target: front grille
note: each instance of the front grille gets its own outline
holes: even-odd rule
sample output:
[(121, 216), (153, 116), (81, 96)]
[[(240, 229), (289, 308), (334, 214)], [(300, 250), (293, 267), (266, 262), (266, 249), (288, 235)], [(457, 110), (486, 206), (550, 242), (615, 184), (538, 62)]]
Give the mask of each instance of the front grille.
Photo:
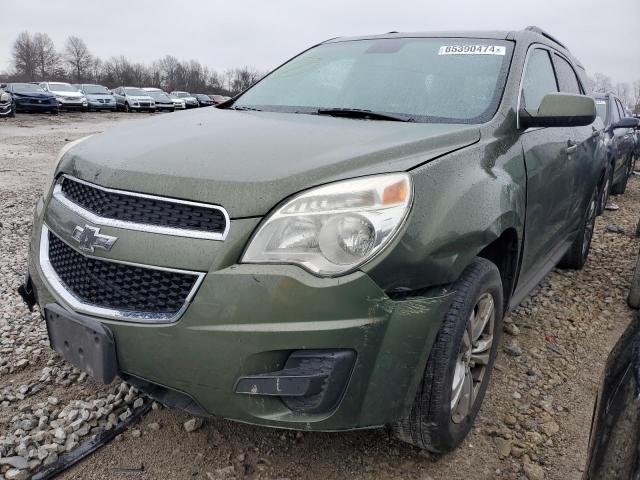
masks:
[(195, 205), (181, 202), (154, 198), (110, 191), (64, 177), (61, 186), (61, 190), (66, 198), (99, 217), (133, 223), (210, 233), (223, 234), (227, 225), (225, 216), (219, 208)]
[(93, 306), (121, 311), (145, 314), (176, 314), (186, 303), (193, 288), (198, 280), (198, 275), (135, 266), (84, 256), (67, 245), (49, 230), (48, 235), (48, 255), (50, 264), (66, 290), (83, 303)]

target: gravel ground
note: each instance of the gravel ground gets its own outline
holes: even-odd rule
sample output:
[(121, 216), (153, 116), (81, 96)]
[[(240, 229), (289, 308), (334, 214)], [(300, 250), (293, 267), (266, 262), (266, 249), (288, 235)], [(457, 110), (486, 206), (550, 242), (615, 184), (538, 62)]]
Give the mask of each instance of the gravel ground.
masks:
[[(104, 479), (108, 478), (291, 479), (395, 478), (400, 479), (576, 479), (581, 477), (585, 460), (593, 404), (606, 355), (632, 317), (625, 301), (630, 277), (640, 243), (632, 237), (640, 210), (640, 177), (632, 177), (626, 195), (615, 198), (621, 209), (607, 212), (599, 218), (589, 261), (581, 272), (554, 271), (506, 321), (502, 348), (490, 388), (475, 427), (461, 448), (439, 459), (396, 441), (384, 430), (329, 434), (280, 431), (244, 425), (220, 419), (197, 420), (184, 413), (154, 405), (154, 409), (115, 440), (67, 472), (61, 478)], [(21, 115), (0, 122), (0, 478), (23, 479), (99, 431), (111, 428), (146, 400), (126, 384), (99, 385), (48, 349), (46, 332), (37, 312), (29, 313), (15, 292), (25, 270), (28, 235), (34, 201), (41, 194), (54, 155), (65, 142), (105, 129), (117, 122), (141, 120), (142, 114)], [(606, 225), (620, 226), (629, 234), (608, 232)]]

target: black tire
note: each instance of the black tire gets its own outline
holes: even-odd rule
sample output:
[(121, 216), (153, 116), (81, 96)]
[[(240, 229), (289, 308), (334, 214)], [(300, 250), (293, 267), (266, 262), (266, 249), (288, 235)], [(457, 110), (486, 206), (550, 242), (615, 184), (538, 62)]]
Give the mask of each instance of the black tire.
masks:
[(613, 176), (613, 167), (609, 171), (605, 172), (605, 176), (602, 183), (599, 195), (598, 215), (601, 215), (604, 211), (609, 199), (611, 192), (611, 187)]
[(50, 113), (53, 115), (58, 115), (59, 113), (59, 109), (53, 109), (55, 110), (51, 110)]
[(131, 109), (128, 103), (129, 102), (125, 102), (124, 107), (125, 112), (130, 113), (131, 113)]
[(633, 162), (631, 156), (627, 163), (626, 170), (622, 179), (617, 182), (616, 184), (612, 185), (611, 193), (615, 195), (621, 195), (625, 193), (629, 177), (633, 168)]
[(175, 108), (172, 108), (168, 111), (172, 113), (175, 111)]
[(631, 281), (630, 288), (627, 301), (629, 306), (634, 309), (640, 309), (640, 253), (639, 255), (636, 264), (633, 276)]
[(8, 116), (11, 117), (15, 117), (16, 111), (15, 105), (9, 113)]
[[(503, 286), (498, 268), (491, 261), (477, 257), (464, 271), (458, 280), (452, 286), (453, 300), (441, 326), (429, 356), (423, 379), (419, 388), (409, 416), (399, 421), (394, 427), (394, 433), (401, 440), (434, 453), (444, 453), (453, 449), (461, 443), (470, 430), (482, 403), (496, 356), (502, 330), (503, 306)], [(460, 415), (457, 408), (452, 408), (453, 386), (454, 379), (463, 354), (462, 350), (468, 342), (472, 315), (481, 301), (485, 301), (490, 297), (494, 307), (493, 324), (487, 323), (486, 330), (491, 331), (492, 341), (483, 354), (486, 358), (484, 365), (474, 364), (473, 369), (481, 368), (482, 372), (477, 374), (480, 380), (474, 379), (475, 373), (465, 369), (469, 376), (471, 388), (475, 395), (464, 415)], [(461, 402), (470, 396), (459, 396)], [(479, 339), (486, 338), (483, 334)]]
[(597, 204), (598, 194), (597, 190), (592, 195), (583, 218), (582, 225), (576, 237), (568, 250), (558, 264), (558, 268), (566, 269), (581, 270), (587, 260), (594, 231), (597, 212)]

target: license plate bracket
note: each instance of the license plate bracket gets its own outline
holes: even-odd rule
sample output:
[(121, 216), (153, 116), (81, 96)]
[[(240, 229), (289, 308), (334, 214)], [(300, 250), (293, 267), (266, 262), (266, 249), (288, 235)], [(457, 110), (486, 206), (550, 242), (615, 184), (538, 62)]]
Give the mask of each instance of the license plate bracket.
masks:
[(110, 329), (105, 325), (91, 318), (68, 311), (57, 304), (47, 304), (45, 308), (45, 319), (51, 348), (55, 350), (74, 366), (86, 372), (98, 381), (108, 384), (114, 380), (118, 372), (118, 365), (114, 338)]

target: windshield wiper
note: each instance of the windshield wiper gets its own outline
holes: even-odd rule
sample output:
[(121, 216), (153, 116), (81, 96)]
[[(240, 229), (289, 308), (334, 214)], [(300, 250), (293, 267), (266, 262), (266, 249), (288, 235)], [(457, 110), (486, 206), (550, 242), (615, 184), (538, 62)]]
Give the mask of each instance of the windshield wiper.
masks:
[(319, 115), (326, 115), (353, 118), (358, 118), (376, 120), (386, 120), (406, 122), (411, 122), (416, 121), (411, 117), (404, 117), (399, 115), (389, 114), (381, 112), (377, 112), (365, 109), (339, 108), (319, 108), (316, 113)]
[(244, 111), (262, 111), (262, 110), (257, 108), (245, 106), (231, 106), (233, 107), (228, 107), (233, 110)]

